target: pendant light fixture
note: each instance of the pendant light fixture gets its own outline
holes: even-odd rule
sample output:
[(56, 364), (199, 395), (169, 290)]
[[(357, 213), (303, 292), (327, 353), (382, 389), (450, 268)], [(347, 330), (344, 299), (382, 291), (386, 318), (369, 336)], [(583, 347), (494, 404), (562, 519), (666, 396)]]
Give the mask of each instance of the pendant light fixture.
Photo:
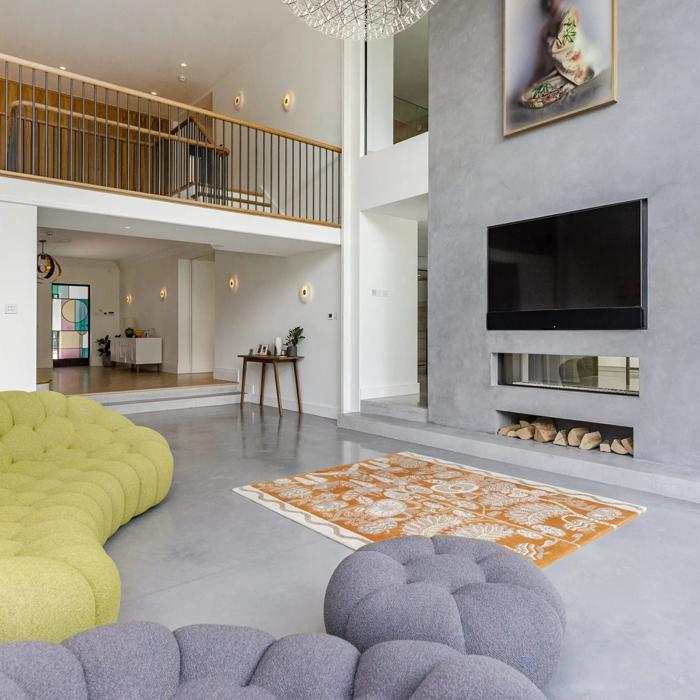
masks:
[(60, 279), (62, 272), (61, 264), (52, 256), (45, 252), (45, 247), (46, 239), (40, 240), (41, 246), (41, 252), (37, 256), (37, 276), (40, 281), (50, 281), (55, 282)]
[(300, 17), (312, 28), (339, 39), (354, 39), (362, 41), (377, 39), (388, 38), (402, 31), (415, 23), (428, 13), (438, 0), (281, 0), (296, 16)]

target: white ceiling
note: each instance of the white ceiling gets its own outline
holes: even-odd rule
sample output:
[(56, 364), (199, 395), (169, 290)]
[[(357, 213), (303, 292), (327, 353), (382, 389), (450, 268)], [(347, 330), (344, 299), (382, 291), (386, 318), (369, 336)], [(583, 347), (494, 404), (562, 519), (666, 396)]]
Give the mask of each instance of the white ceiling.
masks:
[[(203, 96), (212, 85), (263, 43), (271, 40), (289, 24), (298, 21), (279, 0), (140, 0), (121, 0), (117, 2), (97, 2), (93, 0), (0, 0), (0, 15), (2, 19), (2, 52), (52, 66), (66, 66), (69, 71), (147, 92), (155, 90), (165, 97), (190, 102)], [(180, 72), (187, 75), (187, 83), (178, 82)], [(187, 70), (180, 67), (181, 61), (188, 64)]]
[(149, 238), (131, 236), (38, 227), (37, 240), (46, 239), (45, 247), (47, 252), (59, 258), (80, 258), (96, 260), (122, 261), (134, 258), (158, 256), (175, 249), (182, 258), (200, 257), (212, 252), (212, 247), (208, 245), (193, 244)]

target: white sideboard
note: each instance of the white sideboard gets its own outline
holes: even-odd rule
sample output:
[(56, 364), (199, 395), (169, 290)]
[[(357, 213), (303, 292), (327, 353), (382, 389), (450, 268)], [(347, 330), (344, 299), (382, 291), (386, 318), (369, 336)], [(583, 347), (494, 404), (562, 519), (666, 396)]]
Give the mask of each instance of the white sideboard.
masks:
[(112, 354), (112, 360), (118, 363), (132, 365), (138, 369), (140, 365), (156, 365), (160, 366), (162, 363), (162, 338), (130, 338), (122, 337), (113, 339)]

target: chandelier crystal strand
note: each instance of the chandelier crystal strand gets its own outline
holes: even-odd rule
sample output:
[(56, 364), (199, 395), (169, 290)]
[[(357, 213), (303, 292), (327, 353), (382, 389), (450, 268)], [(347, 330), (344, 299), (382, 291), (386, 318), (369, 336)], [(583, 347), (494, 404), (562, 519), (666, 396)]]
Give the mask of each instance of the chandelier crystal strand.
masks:
[(281, 0), (294, 14), (304, 20), (311, 28), (338, 39), (353, 39), (363, 41), (388, 38), (402, 31), (415, 23), (428, 13), (439, 0)]

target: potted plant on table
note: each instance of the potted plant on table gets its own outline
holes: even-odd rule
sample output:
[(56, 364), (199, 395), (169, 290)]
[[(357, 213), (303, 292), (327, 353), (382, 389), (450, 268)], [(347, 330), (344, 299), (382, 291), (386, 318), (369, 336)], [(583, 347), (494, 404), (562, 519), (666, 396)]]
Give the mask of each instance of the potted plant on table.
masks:
[(100, 338), (96, 341), (98, 346), (98, 352), (102, 359), (102, 363), (104, 367), (112, 367), (111, 356), (111, 340), (109, 335), (104, 336), (106, 337)]
[(286, 355), (290, 357), (296, 357), (298, 353), (298, 345), (306, 338), (303, 334), (304, 330), (302, 327), (295, 327), (289, 331), (285, 343), (287, 347)]

